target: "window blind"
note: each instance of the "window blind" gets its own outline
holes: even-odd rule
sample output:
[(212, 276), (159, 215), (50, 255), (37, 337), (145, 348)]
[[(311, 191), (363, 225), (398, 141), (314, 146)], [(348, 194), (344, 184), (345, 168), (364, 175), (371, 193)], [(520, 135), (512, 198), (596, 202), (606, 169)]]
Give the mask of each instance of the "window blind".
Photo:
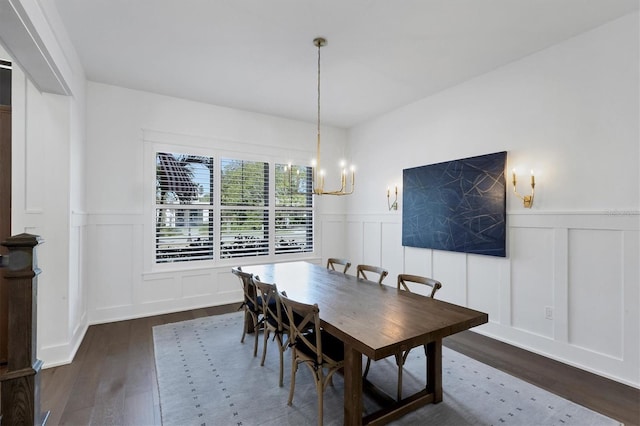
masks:
[[(223, 259), (313, 252), (314, 247), (313, 228), (314, 224), (311, 167), (247, 160), (236, 158), (221, 158), (214, 175), (214, 157), (167, 152), (156, 152), (155, 215), (155, 262), (161, 263)], [(214, 182), (219, 182), (220, 191), (214, 191)]]
[(313, 251), (313, 204), (311, 167), (286, 164), (275, 164), (276, 197), (275, 216), (275, 255), (281, 254)]
[(161, 152), (157, 152), (156, 162), (155, 253), (157, 263), (175, 262), (212, 259), (214, 255), (213, 239), (214, 233), (213, 208), (213, 158), (209, 157)]
[(269, 204), (269, 163), (261, 162), (222, 158), (221, 165), (220, 249), (220, 258), (227, 258), (269, 255), (269, 212), (267, 208)]

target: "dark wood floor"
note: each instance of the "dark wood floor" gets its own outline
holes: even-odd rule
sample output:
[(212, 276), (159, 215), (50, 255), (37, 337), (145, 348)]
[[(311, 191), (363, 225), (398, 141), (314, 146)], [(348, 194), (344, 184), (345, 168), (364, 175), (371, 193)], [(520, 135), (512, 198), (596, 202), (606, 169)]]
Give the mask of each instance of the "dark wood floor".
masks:
[[(159, 403), (153, 352), (152, 326), (235, 311), (239, 305), (222, 306), (92, 326), (88, 330), (72, 364), (41, 371), (41, 408), (52, 412), (46, 425), (160, 425)], [(640, 390), (605, 379), (471, 332), (463, 332), (444, 340), (446, 346), (589, 408), (616, 419), (627, 425), (640, 425)]]

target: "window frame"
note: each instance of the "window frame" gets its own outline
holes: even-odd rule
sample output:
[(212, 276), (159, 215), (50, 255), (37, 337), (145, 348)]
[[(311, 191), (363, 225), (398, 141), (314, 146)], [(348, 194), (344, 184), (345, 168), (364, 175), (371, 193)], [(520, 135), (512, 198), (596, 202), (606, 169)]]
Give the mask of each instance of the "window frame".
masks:
[[(317, 204), (313, 195), (310, 209), (312, 216), (312, 237), (313, 249), (309, 251), (275, 254), (276, 240), (276, 205), (275, 172), (276, 164), (288, 163), (289, 159), (295, 165), (310, 167), (307, 160), (301, 160), (305, 153), (286, 150), (281, 148), (265, 147), (260, 148), (246, 143), (246, 151), (237, 150), (244, 144), (234, 143), (236, 149), (226, 149), (222, 147), (204, 147), (191, 144), (157, 142), (145, 138), (145, 163), (146, 174), (145, 196), (147, 206), (144, 222), (145, 271), (153, 272), (202, 269), (250, 264), (314, 259), (319, 251), (318, 238)], [(211, 206), (213, 217), (213, 258), (208, 260), (156, 262), (156, 236), (155, 227), (156, 201), (155, 197), (156, 159), (157, 152), (167, 152), (181, 154), (213, 157), (213, 195), (214, 202)], [(249, 161), (267, 162), (269, 167), (269, 205), (265, 208), (268, 212), (268, 255), (256, 256), (221, 258), (221, 231), (220, 227), (221, 211), (221, 158)]]

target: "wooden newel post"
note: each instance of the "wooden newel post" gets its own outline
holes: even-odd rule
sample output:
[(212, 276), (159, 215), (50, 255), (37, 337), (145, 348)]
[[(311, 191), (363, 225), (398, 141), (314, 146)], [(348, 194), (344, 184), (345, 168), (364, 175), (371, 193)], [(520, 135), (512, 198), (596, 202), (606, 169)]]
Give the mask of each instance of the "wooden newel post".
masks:
[(21, 234), (9, 238), (2, 243), (8, 250), (8, 262), (3, 272), (8, 286), (8, 348), (7, 365), (0, 375), (1, 391), (1, 425), (44, 425), (50, 412), (41, 413), (40, 409), (39, 386), (42, 361), (36, 358), (37, 342), (37, 277), (40, 271), (37, 267), (35, 247), (43, 242), (39, 235)]

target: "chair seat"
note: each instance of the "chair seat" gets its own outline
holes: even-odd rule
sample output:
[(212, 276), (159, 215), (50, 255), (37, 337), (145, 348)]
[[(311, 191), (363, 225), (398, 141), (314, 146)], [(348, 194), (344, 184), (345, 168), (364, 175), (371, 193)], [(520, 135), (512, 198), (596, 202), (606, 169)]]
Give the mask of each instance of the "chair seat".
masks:
[[(266, 316), (266, 321), (271, 325), (275, 327), (277, 327), (277, 319), (272, 316), (268, 316), (267, 318)], [(288, 328), (289, 324), (289, 320), (287, 316), (282, 317), (282, 323)], [(299, 322), (302, 318), (300, 315), (294, 312), (294, 318), (296, 322)], [(313, 328), (313, 324), (309, 324), (309, 329)]]
[[(327, 332), (321, 332), (322, 352), (330, 358), (336, 361), (340, 361), (344, 359), (344, 345), (342, 341)], [(296, 349), (306, 355), (307, 357), (315, 359), (317, 353), (305, 344), (296, 344)], [(312, 331), (304, 335), (312, 342), (316, 342), (316, 332)]]
[[(270, 326), (277, 330), (279, 325), (278, 323), (278, 319), (272, 316), (270, 316), (266, 318), (266, 320)], [(288, 319), (284, 318), (282, 320), (283, 325), (288, 326)]]

